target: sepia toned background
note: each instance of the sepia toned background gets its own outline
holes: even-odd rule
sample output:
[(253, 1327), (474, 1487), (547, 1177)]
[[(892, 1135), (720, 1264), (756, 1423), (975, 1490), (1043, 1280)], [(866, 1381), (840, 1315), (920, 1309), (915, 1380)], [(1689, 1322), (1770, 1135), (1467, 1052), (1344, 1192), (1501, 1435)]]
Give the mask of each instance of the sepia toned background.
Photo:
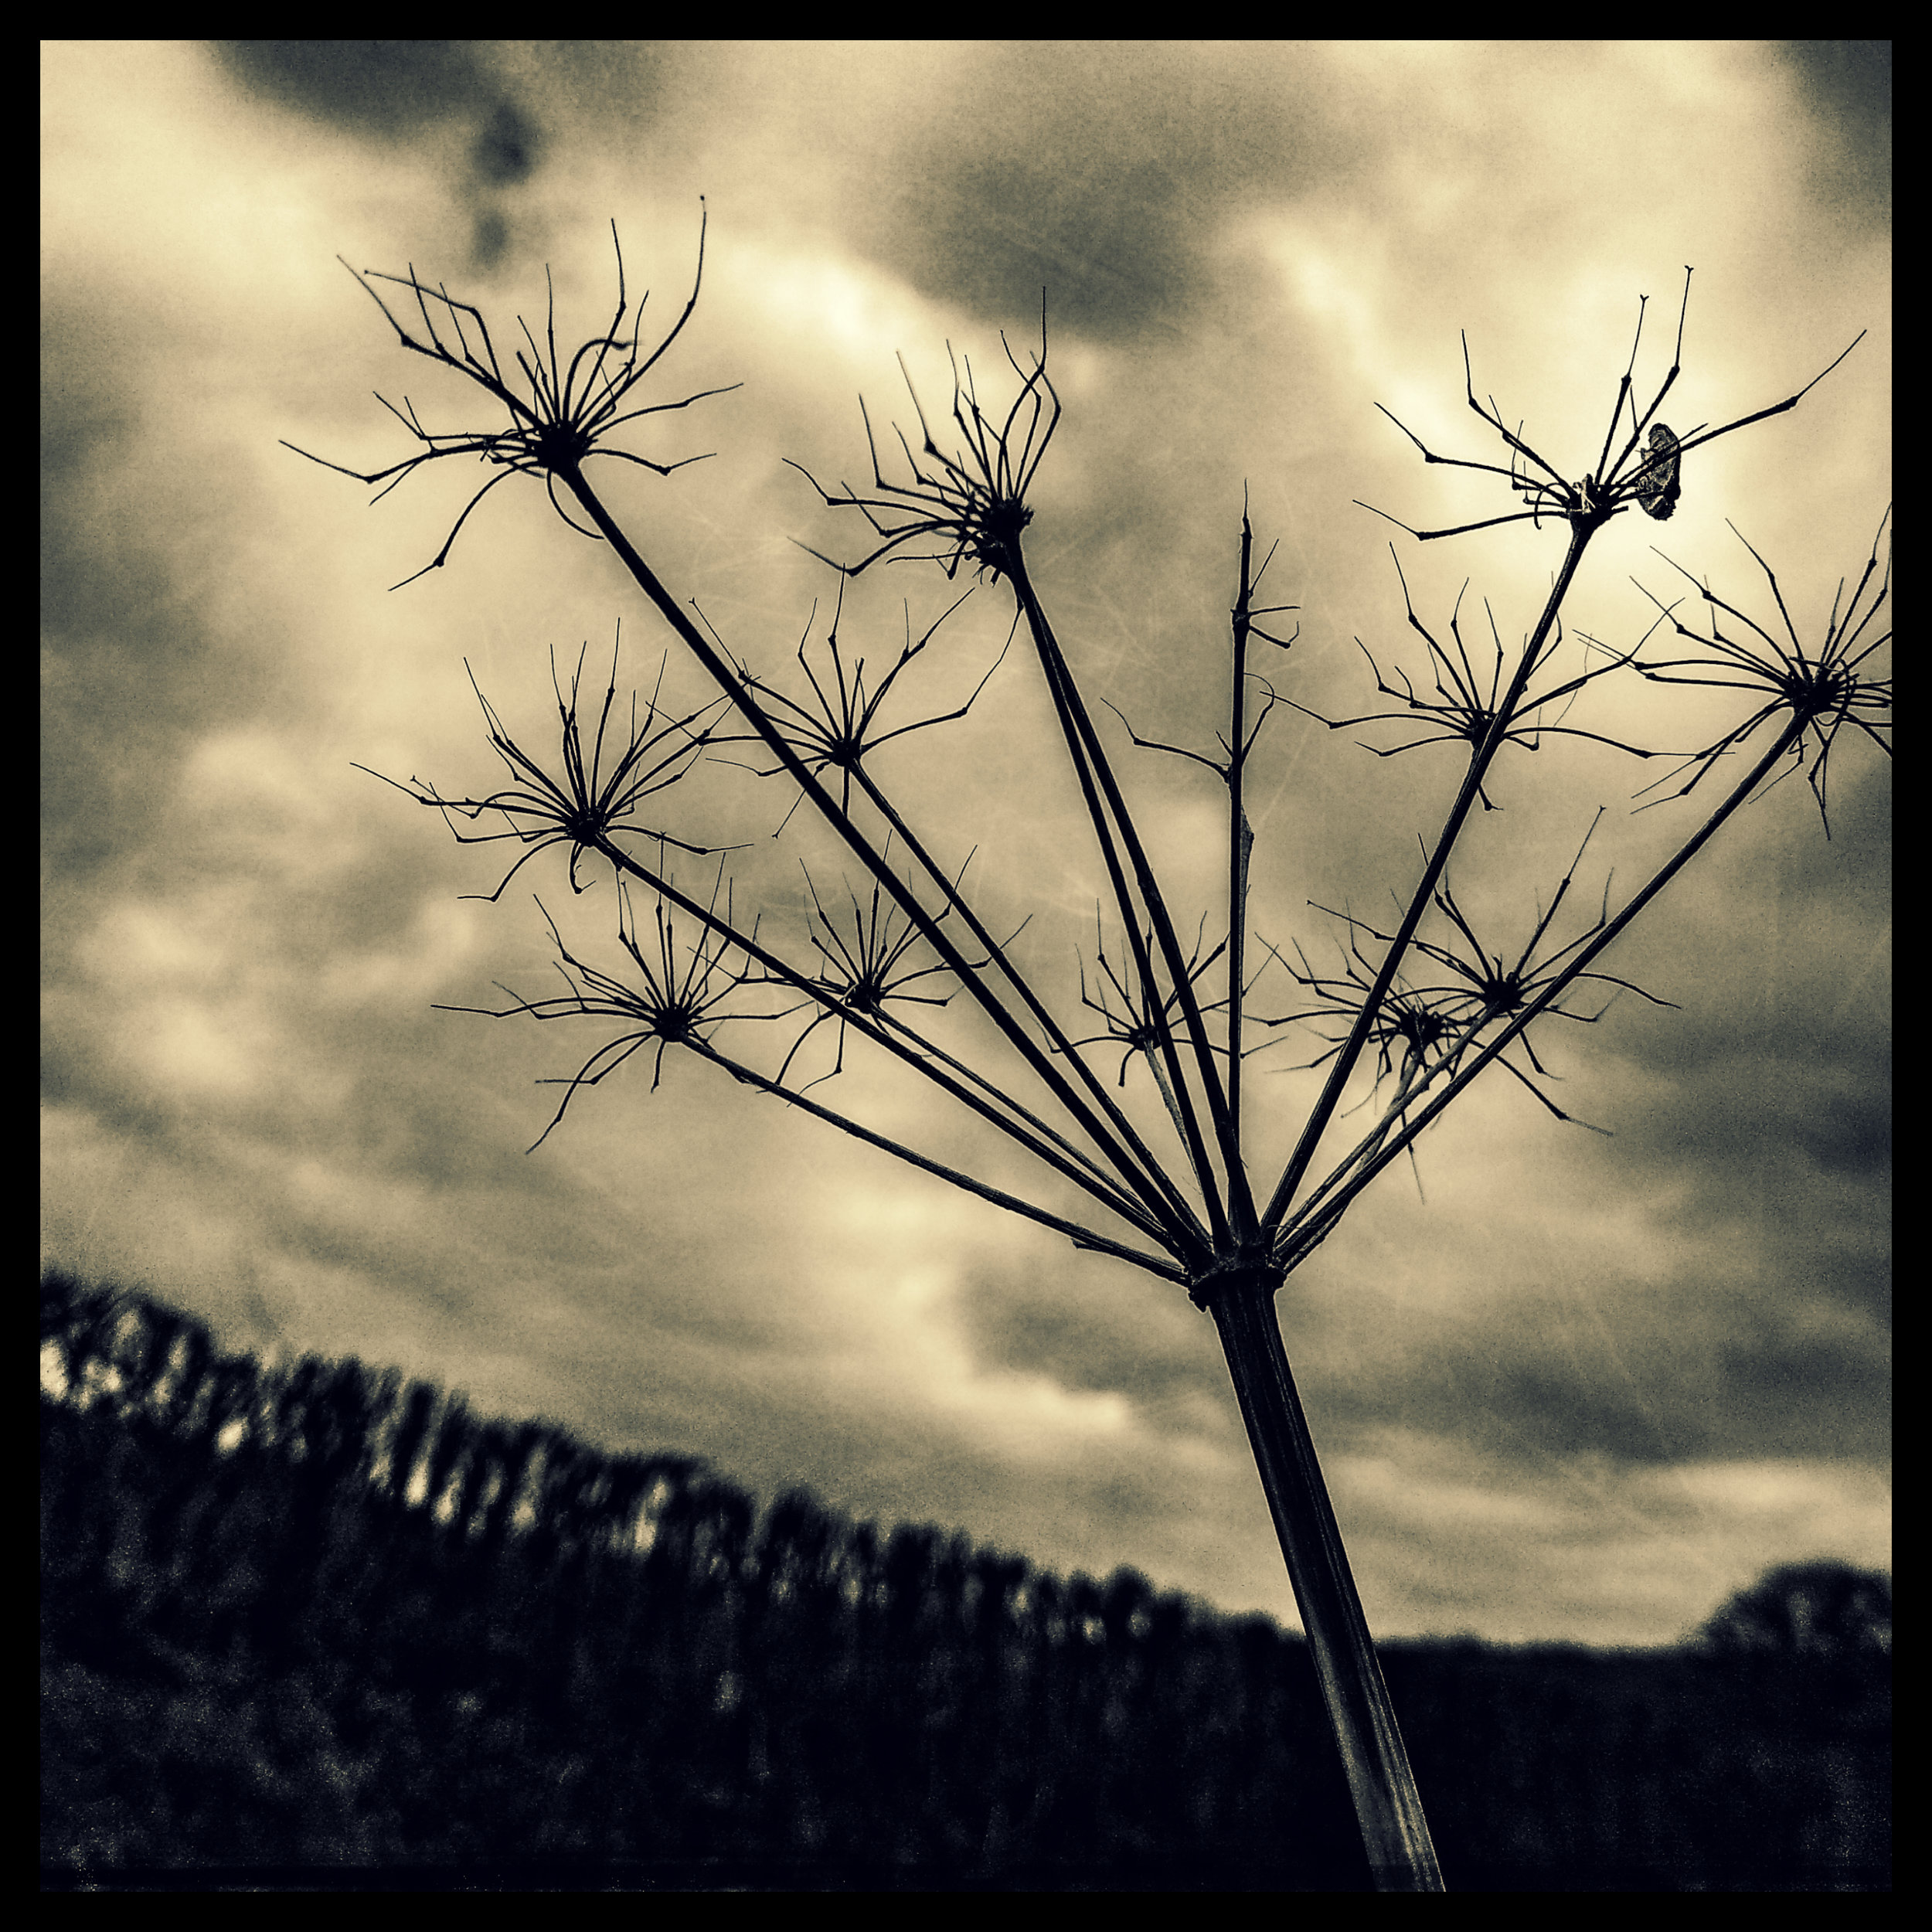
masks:
[[(1244, 492), (1299, 640), (1266, 668), (1284, 694), (1331, 719), (1384, 708), (1357, 641), (1419, 672), (1390, 539), (1419, 616), (1479, 659), (1532, 623), (1563, 533), (1518, 525), (1419, 546), (1362, 503), (1418, 529), (1512, 507), (1506, 488), (1426, 466), (1379, 402), (1438, 451), (1502, 460), (1464, 399), (1463, 335), (1479, 394), (1570, 476), (1595, 463), (1648, 297), (1636, 381), (1663, 380), (1692, 264), (1682, 369), (1663, 414), (1682, 434), (1779, 401), (1857, 350), (1795, 410), (1696, 454), (1675, 519), (1619, 518), (1593, 547), (1566, 616), (1569, 671), (1636, 645), (1667, 602), (1705, 580), (1770, 624), (1754, 546), (1808, 641), (1889, 502), (1889, 57), (1877, 43), (49, 43), (43, 49), (43, 1260), (141, 1284), (209, 1318), (231, 1348), (328, 1354), (430, 1377), (493, 1414), (543, 1414), (613, 1448), (672, 1448), (883, 1520), (934, 1521), (1059, 1568), (1144, 1570), (1158, 1584), (1294, 1621), (1291, 1595), (1214, 1338), (1179, 1291), (995, 1210), (781, 1108), (675, 1050), (587, 1090), (535, 1153), (590, 1024), (542, 1026), (435, 1010), (557, 990), (533, 891), (574, 944), (614, 964), (607, 883), (573, 900), (560, 866), (529, 867), (494, 905), (514, 852), (471, 846), (358, 766), (451, 793), (495, 777), (468, 675), (539, 747), (553, 721), (551, 651), (652, 689), (666, 639), (602, 548), (521, 479), (491, 495), (446, 566), (390, 594), (434, 554), (483, 478), (467, 461), (413, 478), (372, 512), (370, 492), (282, 447), (374, 471), (410, 453), (372, 390), (457, 429), (478, 420), (461, 386), (408, 355), (342, 266), (410, 265), (491, 316), (500, 345), (544, 314), (547, 264), (560, 338), (597, 333), (614, 294), (614, 218), (634, 297), (648, 286), (647, 338), (675, 321), (709, 213), (704, 284), (647, 400), (742, 386), (651, 420), (628, 446), (663, 462), (715, 452), (668, 478), (605, 465), (592, 478), (668, 583), (774, 679), (824, 634), (839, 580), (800, 546), (855, 558), (869, 534), (782, 460), (868, 480), (862, 392), (875, 425), (911, 421), (901, 353), (930, 416), (949, 396), (948, 344), (1010, 396), (1002, 332), (1022, 358), (1045, 330), (1065, 417), (1043, 468), (1029, 536), (1036, 580), (1088, 692), (1146, 735), (1209, 750), (1225, 719), (1226, 612)], [(1604, 964), (1673, 1008), (1628, 995), (1538, 1046), (1565, 1124), (1495, 1073), (1390, 1172), (1281, 1298), (1284, 1332), (1377, 1633), (1665, 1642), (1771, 1564), (1818, 1555), (1889, 1569), (1889, 766), (1842, 739), (1830, 773), (1830, 839), (1803, 777), (1789, 777), (1731, 826)], [(879, 775), (967, 876), (991, 924), (1019, 943), (1077, 1036), (1094, 985), (1096, 872), (1036, 670), (1016, 647), (963, 719), (881, 754)], [(1405, 735), (1276, 709), (1251, 777), (1256, 931), (1328, 970), (1346, 929), (1309, 903), (1382, 920), (1458, 776), (1452, 748), (1372, 757)], [(1566, 940), (1696, 825), (1710, 782), (1633, 818), (1633, 795), (1675, 761), (1645, 762), (1579, 738), (1506, 759), (1451, 870), (1498, 951), (1520, 948), (1601, 805)], [(665, 794), (660, 824), (726, 856), (737, 903), (807, 951), (802, 861), (831, 904), (842, 872), (782, 780), (720, 766)], [(1224, 926), (1212, 775), (1114, 736), (1185, 930)], [(1043, 1204), (1063, 1198), (1009, 1151), (854, 1051), (814, 1097)], [(1696, 749), (1740, 714), (1738, 697), (1604, 680), (1566, 722), (1662, 750)], [(998, 658), (1012, 616), (986, 584), (953, 614), (901, 693), (905, 720), (952, 710)], [(841, 647), (882, 662), (965, 587), (911, 563), (868, 572), (845, 593)], [(1249, 1061), (1249, 1138), (1259, 1185), (1272, 1184), (1323, 1043), (1291, 1026)], [(804, 1023), (720, 1039), (764, 1064)], [(1258, 982), (1264, 1015), (1295, 1009), (1281, 965)], [(667, 701), (702, 703), (702, 680), (674, 658)], [(964, 1015), (920, 1009), (965, 1051), (981, 1043)], [(1152, 1136), (1158, 1104), (1129, 1069), (1124, 1098)]]

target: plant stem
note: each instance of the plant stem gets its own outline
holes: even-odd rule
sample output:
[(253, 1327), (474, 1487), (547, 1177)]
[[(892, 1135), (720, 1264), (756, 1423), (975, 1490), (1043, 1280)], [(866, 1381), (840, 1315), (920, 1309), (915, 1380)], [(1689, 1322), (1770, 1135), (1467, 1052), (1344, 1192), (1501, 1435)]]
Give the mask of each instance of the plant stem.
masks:
[(1659, 870), (1592, 941), (1469, 1063), (1429, 1104), (1401, 1128), (1379, 1152), (1369, 1158), (1339, 1192), (1316, 1214), (1313, 1200), (1299, 1220), (1284, 1229), (1280, 1238), (1283, 1260), (1291, 1250), (1307, 1250), (1310, 1230), (1318, 1241), (1338, 1219), (1362, 1189), (1444, 1111), (1468, 1085), (1580, 976), (1747, 799), (1770, 770), (1802, 736), (1809, 720), (1803, 714), (1795, 715), (1750, 772), (1695, 835)]
[[(851, 776), (903, 845), (961, 914), (970, 932), (1038, 1022), (1053, 1049), (1063, 1055), (1128, 1148), (1144, 1165), (1147, 1185), (1164, 1193), (1177, 1216), (1206, 1239), (1189, 1204), (1056, 1021), (946, 873), (861, 764), (853, 765)], [(1033, 1117), (1016, 1107), (1029, 1120)]]
[(1604, 519), (1601, 515), (1573, 519), (1567, 552), (1543, 611), (1466, 774), (1406, 913), (1346, 1039), (1335, 1057), (1327, 1081), (1262, 1217), (1262, 1226), (1271, 1231), (1280, 1226), (1320, 1142), (1394, 978), (1466, 820), (1481, 792), (1486, 773), (1500, 749), (1589, 541)]
[(1235, 1159), (1241, 1161), (1241, 1083), (1246, 904), (1249, 859), (1253, 837), (1245, 815), (1243, 798), (1246, 662), (1250, 628), (1252, 528), (1244, 502), (1241, 529), (1240, 589), (1232, 619), (1233, 652), (1229, 760), (1226, 777), (1230, 794), (1228, 985), (1229, 1067), (1227, 1075), (1227, 1105)]
[[(910, 1029), (886, 1027), (874, 1017), (848, 1004), (791, 964), (628, 853), (606, 833), (590, 842), (619, 874), (634, 876), (767, 971), (777, 981), (801, 993), (971, 1110), (1149, 1237), (1165, 1243), (1167, 1230), (1138, 1203), (1114, 1187), (1091, 1161), (1070, 1149), (1073, 1158), (1063, 1158), (1053, 1148), (1022, 1130), (1013, 1121), (940, 1069), (923, 1048), (916, 1052), (894, 1035)], [(983, 1090), (1030, 1124), (1032, 1117), (989, 1083), (961, 1068)], [(791, 1090), (749, 1075), (789, 1100), (799, 1098)], [(1094, 1245), (1089, 1236), (1080, 1244)]]
[(1273, 1299), (1280, 1275), (1266, 1267), (1232, 1273), (1210, 1302), (1263, 1485), (1286, 1562), (1378, 1891), (1439, 1892), (1446, 1889), (1389, 1693), (1379, 1665), (1280, 1332)]
[(1196, 1230), (1176, 1220), (1172, 1207), (1158, 1189), (1152, 1189), (1137, 1164), (1019, 1024), (922, 903), (871, 845), (767, 715), (744, 681), (684, 613), (579, 471), (559, 468), (553, 473), (583, 510), (633, 579), (796, 782), (817, 810), (889, 893), (971, 996), (1121, 1175), (1128, 1187), (1167, 1230), (1169, 1245), (1178, 1257), (1205, 1258)]
[(1085, 788), (1097, 783), (1106, 798), (1104, 814), (1089, 790), (1088, 807), (1113, 879), (1128, 940), (1143, 985), (1153, 992), (1155, 1011), (1159, 1012), (1158, 983), (1141, 940), (1131, 896), (1122, 878), (1107, 821), (1110, 815), (1134, 872), (1141, 900), (1172, 979), (1214, 1126), (1227, 1182), (1227, 1208), (1219, 1196), (1169, 1027), (1162, 1027), (1160, 1044), (1182, 1107), (1189, 1151), (1202, 1189), (1217, 1248), (1226, 1243), (1231, 1210), (1236, 1239), (1245, 1239), (1256, 1226), (1252, 1199), (1234, 1141), (1224, 1092), (1192, 982), (1162, 893), (1102, 746), (1015, 543), (1004, 566), (1032, 634), (1058, 710), (1073, 761)]
[(1077, 1247), (1111, 1254), (1169, 1281), (1184, 1281), (1184, 1273), (1169, 1261), (1134, 1250), (977, 1180), (871, 1130), (719, 1053), (695, 1036), (682, 1043), (689, 1049), (722, 1067), (742, 1083), (752, 1086), (874, 1147), (1003, 1208), (1068, 1236)]

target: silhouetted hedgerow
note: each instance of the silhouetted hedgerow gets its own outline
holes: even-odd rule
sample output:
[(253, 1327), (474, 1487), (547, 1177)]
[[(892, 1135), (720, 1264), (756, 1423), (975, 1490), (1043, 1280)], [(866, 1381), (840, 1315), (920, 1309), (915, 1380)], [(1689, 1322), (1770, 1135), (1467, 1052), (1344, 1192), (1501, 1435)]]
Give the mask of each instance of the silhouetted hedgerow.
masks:
[[(202, 1325), (145, 1298), (49, 1274), (42, 1281), (43, 1859), (52, 1884), (102, 1883), (146, 1867), (526, 1869), (612, 1883), (946, 1889), (1369, 1889), (1367, 1869), (1303, 1645), (1263, 1618), (1216, 1615), (1135, 1574), (1060, 1579), (930, 1526), (875, 1532), (795, 1491), (764, 1509), (691, 1458), (606, 1455), (546, 1423), (484, 1421), (429, 1386), (311, 1358), (279, 1367), (219, 1355)], [(1659, 1654), (1497, 1651), (1475, 1643), (1393, 1646), (1387, 1660), (1445, 1861), (1457, 1883), (1479, 1889), (1872, 1889), (1886, 1883), (1889, 1647), (1845, 1641), (1826, 1660), (1757, 1641)], [(1872, 1600), (1816, 1567), (1801, 1576), (1816, 1603)], [(1713, 1631), (1776, 1627), (1753, 1597)]]

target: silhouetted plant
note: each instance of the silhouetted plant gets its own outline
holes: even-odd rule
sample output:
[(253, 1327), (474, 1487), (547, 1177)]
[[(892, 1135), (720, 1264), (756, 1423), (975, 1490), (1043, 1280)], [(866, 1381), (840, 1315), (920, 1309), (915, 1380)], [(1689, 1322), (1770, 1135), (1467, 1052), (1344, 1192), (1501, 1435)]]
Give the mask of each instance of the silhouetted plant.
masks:
[[(719, 692), (723, 713), (646, 706), (613, 734), (614, 675), (591, 729), (580, 683), (556, 681), (562, 767), (521, 747), (485, 699), (491, 743), (513, 776), (507, 790), (454, 801), (420, 780), (403, 788), (432, 810), (500, 820), (526, 852), (566, 848), (570, 883), (594, 854), (617, 881), (619, 959), (607, 973), (558, 944), (568, 992), (492, 1012), (598, 1022), (607, 1036), (568, 1080), (549, 1133), (579, 1094), (649, 1047), (654, 1087), (672, 1047), (927, 1173), (1182, 1287), (1215, 1320), (1288, 1566), (1377, 1885), (1392, 1890), (1440, 1889), (1440, 1873), (1274, 1317), (1274, 1298), (1370, 1183), (1498, 1060), (1560, 1121), (1528, 1029), (1546, 1017), (1594, 1020), (1565, 996), (1625, 981), (1595, 968), (1604, 951), (1784, 760), (1804, 765), (1823, 811), (1826, 765), (1845, 729), (1884, 750), (1889, 688), (1866, 674), (1889, 587), (1877, 550), (1819, 645), (1804, 645), (1772, 577), (1784, 638), (1705, 591), (1706, 604), (1752, 634), (1698, 636), (1663, 607), (1689, 655), (1645, 660), (1639, 645), (1565, 668), (1561, 614), (1589, 546), (1626, 509), (1667, 521), (1708, 444), (1794, 408), (1847, 353), (1779, 403), (1680, 436), (1658, 419), (1681, 375), (1689, 270), (1672, 366), (1644, 407), (1634, 386), (1643, 309), (1600, 449), (1577, 481), (1477, 396), (1465, 338), (1466, 400), (1502, 447), (1499, 462), (1438, 454), (1403, 427), (1424, 458), (1492, 481), (1521, 507), (1410, 535), (1423, 543), (1502, 524), (1553, 522), (1567, 539), (1549, 595), (1518, 648), (1492, 615), (1487, 646), (1469, 647), (1454, 610), (1444, 640), (1404, 601), (1427, 655), (1422, 679), (1373, 668), (1377, 691), (1402, 707), (1332, 721), (1406, 732), (1381, 757), (1445, 743), (1466, 751), (1466, 769), (1389, 932), (1352, 919), (1342, 971), (1296, 975), (1311, 1000), (1268, 1025), (1310, 1024), (1325, 1046), (1321, 1090), (1267, 1193), (1251, 1186), (1241, 1094), (1252, 1026), (1247, 917), (1253, 837), (1245, 808), (1247, 766), (1281, 696), (1250, 653), (1287, 654), (1299, 635), (1270, 631), (1294, 606), (1265, 604), (1244, 506), (1233, 605), (1227, 726), (1216, 757), (1128, 731), (1134, 743), (1205, 767), (1226, 794), (1226, 935), (1187, 944), (1024, 552), (1033, 489), (1060, 417), (1043, 318), (1038, 350), (1002, 347), (1017, 391), (1005, 408), (981, 399), (970, 361), (955, 358), (950, 419), (937, 430), (921, 406), (889, 459), (866, 413), (870, 481), (816, 492), (869, 526), (856, 562), (830, 563), (845, 583), (889, 561), (920, 559), (1007, 586), (1037, 665), (1111, 897), (1092, 968), (1076, 976), (1087, 1019), (1063, 1019), (965, 893), (963, 866), (932, 850), (886, 793), (877, 756), (893, 740), (963, 716), (972, 703), (890, 727), (886, 702), (937, 624), (869, 683), (830, 631), (820, 668), (797, 646), (809, 697), (791, 698), (723, 643), (660, 579), (588, 480), (590, 459), (614, 455), (665, 477), (682, 464), (611, 447), (613, 433), (700, 399), (633, 406), (634, 391), (684, 332), (702, 277), (675, 323), (647, 355), (620, 271), (614, 318), (566, 360), (550, 316), (504, 366), (480, 311), (416, 275), (359, 277), (406, 349), (480, 388), (493, 412), (485, 427), (443, 432), (389, 405), (420, 447), (401, 461), (354, 477), (387, 490), (448, 455), (543, 478), (560, 515), (604, 543)], [(1478, 936), (1448, 885), (1450, 859), (1476, 804), (1492, 808), (1502, 756), (1573, 737), (1680, 762), (1685, 793), (1763, 725), (1774, 741), (1702, 827), (1631, 897), (1580, 930), (1565, 906), (1583, 850), (1522, 937)], [(724, 855), (701, 893), (636, 841), (634, 808), (727, 745), (758, 748), (733, 760), (793, 786), (851, 855), (870, 880), (849, 932), (815, 883), (805, 927), (769, 937), (734, 909)], [(856, 1040), (939, 1089), (1087, 1199), (1083, 1220), (996, 1187), (813, 1098)], [(1667, 754), (1565, 722), (1571, 704), (1635, 677), (1743, 687), (1753, 713), (1701, 750)], [(892, 1007), (971, 1006), (1005, 1043), (1002, 1060), (943, 1050)], [(1175, 1140), (1174, 1160), (1155, 1153), (1117, 1096), (1137, 1057), (1148, 1066)], [(1366, 1054), (1394, 1087), (1338, 1158), (1329, 1136)], [(1049, 1609), (1037, 1601), (1065, 1678), (1049, 1709), (1074, 1696), (1087, 1607)], [(696, 1572), (727, 1588), (736, 1529), (693, 1523)], [(882, 1573), (893, 1615), (913, 1600), (911, 1556), (895, 1541)], [(770, 1072), (749, 1057), (756, 1031), (806, 1014)], [(837, 1040), (828, 1073), (799, 1050), (822, 1027)], [(457, 532), (501, 475), (474, 493), (423, 574), (445, 563)]]

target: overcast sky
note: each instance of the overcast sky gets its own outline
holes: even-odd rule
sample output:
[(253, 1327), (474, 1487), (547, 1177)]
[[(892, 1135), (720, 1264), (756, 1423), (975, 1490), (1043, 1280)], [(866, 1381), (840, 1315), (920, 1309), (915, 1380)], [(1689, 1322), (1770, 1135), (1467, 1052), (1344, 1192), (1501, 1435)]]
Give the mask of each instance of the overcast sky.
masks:
[[(1566, 475), (1593, 465), (1651, 298), (1636, 381), (1647, 399), (1669, 364), (1685, 265), (1694, 264), (1682, 372), (1663, 414), (1682, 434), (1783, 400), (1868, 329), (1861, 348), (1795, 410), (1686, 461), (1678, 513), (1616, 519), (1588, 555), (1560, 662), (1635, 644), (1688, 585), (1773, 622), (1770, 563), (1794, 622), (1815, 643), (1890, 500), (1889, 54), (1878, 43), (53, 43), (43, 53), (43, 1259), (141, 1284), (211, 1319), (230, 1347), (356, 1355), (459, 1388), (487, 1413), (545, 1415), (609, 1447), (708, 1457), (768, 1497), (803, 1483), (858, 1515), (954, 1526), (1052, 1567), (1134, 1566), (1169, 1588), (1294, 1620), (1212, 1323), (1179, 1290), (1009, 1216), (778, 1104), (675, 1049), (584, 1091), (534, 1155), (560, 1089), (603, 1036), (432, 1010), (556, 990), (543, 903), (614, 969), (611, 888), (573, 899), (556, 854), (535, 862), (500, 903), (501, 847), (459, 847), (436, 817), (354, 766), (462, 792), (493, 781), (466, 674), (539, 747), (554, 721), (548, 654), (655, 677), (674, 641), (603, 547), (573, 534), (532, 481), (497, 490), (465, 526), (446, 568), (391, 593), (433, 555), (481, 478), (453, 462), (377, 506), (287, 440), (359, 470), (408, 454), (405, 393), (432, 427), (477, 424), (472, 393), (399, 348), (338, 261), (411, 264), (485, 309), (501, 344), (554, 277), (560, 336), (608, 316), (620, 233), (633, 294), (667, 328), (690, 289), (701, 195), (710, 216), (703, 291), (645, 400), (743, 386), (651, 420), (628, 447), (670, 461), (716, 452), (668, 479), (611, 463), (593, 472), (614, 513), (733, 648), (775, 679), (867, 533), (827, 509), (785, 457), (827, 479), (866, 477), (859, 400), (907, 420), (900, 350), (930, 410), (947, 397), (947, 342), (1009, 395), (999, 333), (1036, 343), (1044, 287), (1052, 373), (1066, 406), (1033, 496), (1029, 555), (1073, 663), (1145, 735), (1210, 749), (1225, 719), (1226, 642), (1243, 487), (1300, 641), (1270, 674), (1332, 717), (1379, 708), (1359, 637), (1383, 665), (1420, 668), (1389, 540), (1437, 631), (1490, 649), (1485, 600), (1505, 641), (1532, 624), (1565, 536), (1513, 525), (1420, 546), (1357, 505), (1422, 529), (1502, 513), (1506, 488), (1424, 464), (1378, 402), (1435, 449), (1499, 461), (1465, 403), (1459, 331), (1480, 393)], [(1546, 1022), (1563, 1124), (1493, 1070), (1287, 1284), (1280, 1307), (1372, 1624), (1379, 1634), (1668, 1641), (1770, 1564), (1812, 1556), (1889, 1568), (1889, 765), (1844, 738), (1832, 769), (1832, 840), (1801, 777), (1750, 808), (1604, 961), (1676, 1009), (1626, 995), (1594, 1026)], [(1096, 1031), (1091, 838), (1084, 838), (1035, 661), (1016, 645), (964, 720), (912, 736), (876, 767), (1007, 930), (1060, 1012)], [(1381, 920), (1461, 772), (1454, 749), (1276, 711), (1253, 767), (1256, 930), (1337, 961), (1338, 925), (1308, 901)], [(1600, 804), (1566, 941), (1699, 822), (1705, 791), (1632, 818), (1632, 794), (1658, 774), (1574, 739), (1505, 759), (1451, 871), (1496, 951), (1519, 949)], [(767, 936), (801, 947), (804, 879), (836, 904), (842, 871), (794, 794), (732, 766), (652, 801), (651, 822), (710, 846)], [(1226, 925), (1211, 774), (1112, 740), (1190, 934)], [(855, 1049), (812, 1094), (934, 1155), (1063, 1210), (1065, 1189)], [(1567, 722), (1664, 749), (1714, 738), (1751, 706), (1617, 679), (1587, 695)], [(906, 675), (901, 721), (957, 707), (997, 656), (1012, 615), (988, 583)], [(841, 644), (877, 663), (957, 594), (934, 567), (882, 567), (848, 591)], [(1316, 1077), (1306, 1028), (1248, 1062), (1250, 1165), (1270, 1186)], [(726, 1029), (750, 1058), (803, 1023)], [(674, 655), (664, 690), (687, 707), (709, 694)], [(1270, 967), (1253, 997), (1265, 1015), (1298, 990)], [(1155, 1135), (1143, 1066), (1123, 1100)]]

